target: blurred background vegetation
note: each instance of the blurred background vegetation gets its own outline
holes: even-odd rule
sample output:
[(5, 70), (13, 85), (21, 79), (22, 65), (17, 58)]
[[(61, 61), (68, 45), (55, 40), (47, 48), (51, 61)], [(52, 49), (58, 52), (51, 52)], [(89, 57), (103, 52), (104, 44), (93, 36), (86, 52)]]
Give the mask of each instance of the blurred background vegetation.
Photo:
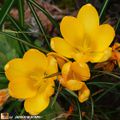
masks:
[[(77, 13), (81, 6), (87, 3), (90, 3), (96, 7), (99, 13), (101, 23), (108, 23), (115, 27), (116, 32), (116, 36), (114, 42), (120, 42), (120, 0), (1, 0), (0, 3), (0, 89), (7, 88), (8, 82), (4, 74), (4, 66), (6, 62), (14, 58), (18, 57), (22, 57), (25, 51), (31, 48), (35, 48), (45, 53), (51, 50), (49, 43), (50, 43), (50, 38), (57, 35), (60, 35), (59, 28), (59, 23), (63, 17), (63, 16), (68, 15), (76, 16)], [(47, 109), (38, 115), (42, 116), (41, 120), (120, 120), (120, 68), (117, 66), (115, 66), (112, 72), (105, 71), (101, 71), (101, 69), (94, 69), (94, 65), (90, 64), (91, 68), (91, 72), (92, 76), (90, 81), (86, 82), (91, 91), (91, 95), (89, 100), (82, 104), (79, 103), (76, 97), (75, 93), (63, 88), (56, 82), (57, 87), (55, 88), (56, 92), (52, 98), (51, 103)], [(7, 112), (14, 116), (17, 115), (29, 115), (25, 111), (23, 105), (23, 101), (14, 99), (10, 97), (4, 105), (0, 107), (0, 112)]]

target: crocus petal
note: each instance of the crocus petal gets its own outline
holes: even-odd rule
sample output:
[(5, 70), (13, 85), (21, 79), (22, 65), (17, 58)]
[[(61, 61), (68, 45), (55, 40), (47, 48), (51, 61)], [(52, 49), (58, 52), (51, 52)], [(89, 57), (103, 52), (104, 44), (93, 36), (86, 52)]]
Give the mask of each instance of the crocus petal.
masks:
[(12, 80), (16, 81), (17, 78), (24, 77), (29, 73), (30, 69), (29, 70), (29, 65), (25, 63), (22, 59), (16, 58), (12, 60), (6, 64), (4, 70), (5, 68), (5, 73), (7, 78), (8, 78), (9, 81), (14, 81)]
[(39, 94), (44, 94), (44, 96), (49, 97), (54, 94), (54, 90), (55, 84), (53, 79), (51, 78), (47, 78), (45, 79), (44, 77), (43, 82), (40, 83), (39, 91), (38, 89)]
[(23, 59), (25, 62), (29, 64), (29, 70), (31, 66), (32, 68), (33, 69), (39, 69), (37, 68), (41, 69), (41, 71), (45, 72), (45, 70), (46, 70), (48, 65), (46, 56), (41, 52), (35, 49), (31, 49), (29, 50), (24, 54)]
[(90, 61), (92, 57), (91, 58), (90, 54), (85, 54), (81, 52), (82, 53), (78, 52), (80, 53), (73, 54), (73, 57), (75, 61), (80, 62), (86, 62)]
[(99, 25), (99, 17), (97, 12), (95, 8), (95, 6), (94, 8), (91, 4), (87, 4), (83, 6), (79, 11), (77, 17), (80, 22), (84, 27), (84, 30), (86, 34), (90, 35), (94, 34), (94, 32)]
[(39, 71), (39, 74), (43, 74), (47, 68), (48, 64), (46, 56), (42, 53), (35, 49), (31, 49), (27, 51), (24, 55), (23, 59), (16, 58), (10, 61), (6, 64), (4, 70), (5, 68), (5, 72), (6, 76), (10, 81), (15, 80), (18, 78), (24, 77), (28, 77), (30, 73), (36, 73), (36, 71)]
[(73, 91), (80, 90), (82, 87), (83, 86), (83, 82), (81, 82), (77, 80), (68, 80), (65, 85), (64, 87), (68, 88), (68, 89)]
[(53, 50), (59, 54), (69, 58), (72, 58), (72, 55), (77, 51), (72, 47), (63, 39), (58, 37), (55, 37), (51, 39), (51, 46)]
[(91, 61), (92, 63), (101, 62), (107, 61), (112, 55), (112, 48), (108, 47), (110, 48), (108, 48), (102, 52), (101, 53), (97, 52), (99, 53), (94, 53), (90, 55), (94, 57), (91, 59)]
[(97, 45), (94, 46), (94, 50), (97, 52), (102, 52), (109, 47), (109, 46), (113, 40), (115, 35), (115, 31), (114, 30), (112, 26), (111, 28), (111, 26), (107, 24), (102, 24), (104, 25), (100, 25), (96, 32), (94, 37), (94, 41), (93, 42)]
[(52, 56), (56, 59), (58, 64), (60, 68), (61, 70), (62, 68), (65, 63), (69, 61), (69, 60), (61, 55), (58, 55), (60, 54), (53, 52), (51, 52), (46, 55), (48, 56)]
[[(46, 72), (48, 75), (51, 75), (58, 72), (58, 67), (56, 59), (52, 56), (48, 56), (47, 58), (48, 62), (48, 68)], [(53, 78), (56, 79), (56, 77)]]
[(45, 94), (40, 94), (38, 93), (35, 97), (26, 99), (24, 105), (25, 109), (28, 113), (32, 115), (36, 115), (43, 111), (44, 110), (48, 107), (50, 100), (49, 98), (45, 98), (47, 97), (43, 95)]
[(79, 21), (79, 20), (74, 17), (70, 16), (67, 16), (63, 18), (60, 25), (60, 28), (62, 35), (67, 42), (72, 46), (76, 48), (79, 48), (81, 44), (81, 40), (83, 39), (83, 34), (84, 36), (82, 25)]
[(71, 68), (72, 62), (68, 62), (64, 64), (62, 70), (62, 76), (64, 79), (64, 81), (68, 80), (73, 79), (73, 73)]
[(61, 85), (65, 87), (67, 80), (65, 78), (64, 79), (62, 75), (58, 75), (58, 81), (59, 81)]
[(84, 84), (81, 90), (79, 91), (78, 96), (79, 101), (82, 103), (87, 100), (88, 100), (88, 99), (90, 95), (90, 91), (87, 87), (85, 83)]
[(54, 87), (55, 85), (53, 80), (51, 79), (46, 79), (43, 83), (42, 85), (41, 83), (41, 85), (36, 96), (35, 97), (26, 99), (24, 104), (25, 108), (26, 111), (32, 115), (36, 115), (41, 112), (48, 107), (50, 100), (50, 98), (48, 98), (54, 94)]
[(9, 93), (12, 97), (19, 98), (23, 99), (35, 96), (37, 92), (37, 87), (33, 86), (35, 85), (35, 81), (30, 80), (26, 78), (17, 78), (16, 81), (10, 81), (8, 88), (9, 88)]
[(89, 66), (85, 63), (83, 63), (73, 62), (71, 68), (76, 79), (81, 81), (85, 81), (89, 79), (90, 77), (90, 71)]

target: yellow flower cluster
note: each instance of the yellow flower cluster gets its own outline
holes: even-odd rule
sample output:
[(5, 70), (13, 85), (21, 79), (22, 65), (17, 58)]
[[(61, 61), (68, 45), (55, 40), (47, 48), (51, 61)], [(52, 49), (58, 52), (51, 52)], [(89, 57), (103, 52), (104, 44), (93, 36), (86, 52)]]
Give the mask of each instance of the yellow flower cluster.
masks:
[[(12, 97), (25, 100), (24, 105), (26, 111), (31, 115), (35, 115), (39, 113), (49, 106), (50, 98), (54, 93), (54, 89), (55, 85), (54, 80), (58, 79), (62, 86), (70, 90), (74, 91), (78, 91), (78, 98), (81, 103), (85, 101), (89, 98), (90, 91), (84, 82), (90, 78), (90, 69), (86, 62), (91, 62), (93, 63), (106, 61), (111, 55), (111, 49), (109, 46), (113, 40), (115, 34), (114, 30), (111, 26), (107, 24), (99, 25), (99, 17), (97, 12), (95, 8), (90, 4), (86, 4), (80, 9), (76, 18), (71, 16), (65, 16), (62, 20), (60, 26), (60, 30), (62, 34), (63, 38), (55, 37), (51, 39), (51, 47), (56, 52), (51, 52), (46, 55), (35, 49), (31, 49), (26, 52), (22, 58), (16, 58), (8, 62), (5, 67), (5, 74), (9, 81), (8, 90), (9, 88), (9, 93)], [(61, 70), (61, 74), (57, 76), (47, 77), (53, 74), (58, 72), (58, 65)], [(72, 63), (69, 58), (73, 59)]]

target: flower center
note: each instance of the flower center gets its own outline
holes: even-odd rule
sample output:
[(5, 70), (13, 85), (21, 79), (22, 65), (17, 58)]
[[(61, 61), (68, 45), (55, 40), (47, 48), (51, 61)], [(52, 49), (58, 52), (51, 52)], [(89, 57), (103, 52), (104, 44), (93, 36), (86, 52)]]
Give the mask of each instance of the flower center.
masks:
[(38, 71), (33, 71), (33, 72), (29, 74), (29, 77), (30, 79), (35, 81), (34, 86), (40, 88), (43, 86), (46, 86), (44, 85), (48, 82), (46, 81), (48, 80), (44, 79), (47, 75), (47, 73), (43, 72), (42, 73)]
[(87, 35), (85, 35), (81, 43), (80, 50), (79, 48), (80, 52), (82, 52), (83, 54), (87, 54), (91, 52), (91, 38)]

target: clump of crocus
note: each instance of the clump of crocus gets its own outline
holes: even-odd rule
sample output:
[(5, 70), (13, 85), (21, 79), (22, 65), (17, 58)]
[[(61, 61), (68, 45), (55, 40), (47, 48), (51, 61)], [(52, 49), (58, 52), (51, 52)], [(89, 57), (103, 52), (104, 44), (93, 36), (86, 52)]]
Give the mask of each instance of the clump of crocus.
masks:
[[(91, 4), (87, 4), (82, 7), (79, 11), (77, 17), (65, 16), (62, 20), (60, 26), (60, 30), (63, 38), (55, 37), (51, 39), (51, 48), (57, 53), (51, 52), (46, 56), (39, 51), (35, 49), (31, 49), (26, 52), (22, 58), (16, 58), (8, 62), (5, 67), (5, 74), (9, 81), (8, 89), (9, 93), (12, 97), (25, 100), (24, 105), (26, 111), (32, 115), (38, 114), (45, 109), (46, 109), (50, 102), (50, 98), (54, 93), (54, 89), (55, 85), (54, 80), (58, 77), (54, 75), (58, 73), (58, 66), (60, 67), (61, 73), (58, 78), (59, 82), (66, 88), (73, 91), (78, 91), (78, 98), (81, 103), (85, 101), (89, 98), (90, 92), (88, 88), (85, 83), (90, 77), (90, 70), (86, 62), (102, 62), (108, 60), (111, 56), (113, 50), (109, 46), (114, 39), (115, 33), (114, 29), (108, 24), (104, 24), (100, 25), (99, 22), (99, 17), (97, 12), (95, 8)], [(76, 61), (71, 62), (68, 58), (72, 58)]]
[(47, 76), (57, 72), (58, 71), (56, 59), (53, 58), (55, 57), (49, 56), (47, 57), (42, 53), (35, 49), (29, 49), (24, 55), (22, 59), (18, 58), (16, 58), (8, 62), (5, 67), (5, 74), (9, 81), (9, 87), (8, 85), (9, 93), (10, 95), (15, 98), (21, 99), (25, 99), (24, 106), (26, 111), (32, 115), (34, 115), (38, 114), (46, 108), (49, 104), (50, 100), (50, 96), (52, 96), (54, 92), (54, 85), (55, 87), (54, 80), (57, 78), (55, 77), (48, 78)]
[(90, 92), (90, 91), (87, 87), (85, 83), (85, 81), (89, 79), (90, 77), (90, 71), (88, 65), (85, 63), (69, 62), (68, 62), (64, 64), (62, 68), (62, 72), (60, 73), (63, 74), (59, 76), (58, 79), (63, 86), (68, 89), (74, 91), (78, 91), (78, 98), (81, 103), (85, 101), (89, 98)]
[(113, 40), (115, 35), (115, 32), (113, 28), (108, 24), (104, 24), (100, 25), (99, 21), (99, 17), (97, 12), (95, 8), (90, 4), (85, 4), (79, 11), (77, 17), (67, 16), (65, 16), (62, 20), (60, 24), (60, 30), (63, 37), (64, 38), (56, 37), (52, 38), (51, 41), (51, 48), (59, 54), (64, 56), (68, 58), (72, 58), (79, 62), (89, 62), (87, 61), (94, 62), (102, 62), (108, 60), (111, 55), (111, 49), (109, 46)]

